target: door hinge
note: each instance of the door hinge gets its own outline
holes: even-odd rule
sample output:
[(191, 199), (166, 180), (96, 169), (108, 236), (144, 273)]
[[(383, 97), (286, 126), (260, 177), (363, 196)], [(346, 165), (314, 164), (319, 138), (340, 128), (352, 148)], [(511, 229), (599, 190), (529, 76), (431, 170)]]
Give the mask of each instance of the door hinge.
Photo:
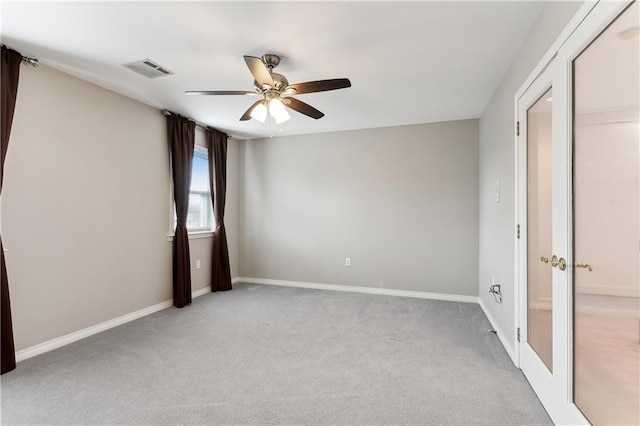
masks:
[(516, 135), (519, 136), (520, 136), (520, 123), (518, 120), (516, 123)]
[(517, 330), (517, 341), (520, 342), (520, 327), (518, 327)]
[(517, 239), (520, 239), (520, 226), (518, 223), (517, 228)]

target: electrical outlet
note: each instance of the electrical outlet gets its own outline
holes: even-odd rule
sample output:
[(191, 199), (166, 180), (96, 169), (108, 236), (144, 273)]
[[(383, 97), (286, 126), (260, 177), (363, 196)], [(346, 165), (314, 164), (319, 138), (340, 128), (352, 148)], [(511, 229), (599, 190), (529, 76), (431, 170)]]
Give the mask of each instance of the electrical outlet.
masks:
[(346, 259), (345, 257), (345, 266), (350, 267), (351, 265), (351, 258), (347, 257)]
[(196, 269), (200, 269), (201, 267), (201, 262), (202, 261), (198, 260), (196, 262)]
[(492, 277), (492, 283), (489, 289), (489, 292), (493, 298), (496, 302), (501, 304), (502, 300), (501, 285), (495, 283), (495, 277)]

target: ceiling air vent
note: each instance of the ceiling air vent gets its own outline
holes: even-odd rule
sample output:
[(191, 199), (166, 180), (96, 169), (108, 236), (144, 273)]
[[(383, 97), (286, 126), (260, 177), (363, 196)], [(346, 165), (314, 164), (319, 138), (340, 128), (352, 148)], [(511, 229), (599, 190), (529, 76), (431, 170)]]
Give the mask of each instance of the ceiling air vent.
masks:
[(126, 64), (123, 64), (123, 66), (141, 75), (150, 79), (154, 79), (156, 78), (174, 74), (174, 73), (147, 58), (147, 59), (142, 60)]

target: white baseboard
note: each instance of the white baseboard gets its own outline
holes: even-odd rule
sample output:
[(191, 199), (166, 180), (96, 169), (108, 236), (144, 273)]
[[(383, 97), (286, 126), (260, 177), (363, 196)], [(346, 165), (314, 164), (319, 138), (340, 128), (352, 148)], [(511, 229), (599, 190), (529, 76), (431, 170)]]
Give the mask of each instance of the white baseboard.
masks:
[(408, 297), (426, 299), (430, 299), (459, 302), (468, 303), (478, 303), (479, 298), (475, 296), (469, 296), (448, 294), (434, 293), (415, 291), (365, 287), (317, 283), (290, 281), (269, 279), (246, 277), (238, 277), (236, 282), (293, 287), (324, 290), (339, 291), (391, 296)]
[(24, 360), (58, 348), (104, 331), (146, 316), (173, 306), (173, 301), (169, 300), (151, 306), (113, 319), (51, 340), (42, 343), (16, 352), (16, 361), (19, 362)]
[[(440, 300), (468, 303), (479, 303), (485, 313), (496, 330), (498, 329), (479, 297), (436, 293), (378, 288), (302, 282), (242, 277), (237, 277), (232, 280), (233, 284), (241, 282), (261, 284), (338, 291), (352, 292), (370, 294)], [(16, 361), (19, 362), (55, 349), (118, 326), (173, 306), (173, 300), (168, 300), (151, 306), (60, 337), (42, 343), (16, 352)], [(192, 292), (192, 297), (196, 298), (211, 292), (210, 288), (206, 287)], [(498, 330), (498, 337), (513, 360), (512, 352), (503, 339), (503, 334)]]
[(192, 294), (192, 299), (195, 298), (199, 297), (205, 294), (207, 294), (211, 292), (211, 288), (210, 287), (206, 287), (201, 289), (193, 291)]
[(306, 288), (323, 290), (340, 291), (393, 296), (440, 300), (479, 304), (482, 310), (496, 332), (498, 338), (507, 353), (516, 367), (520, 367), (512, 347), (506, 336), (482, 301), (479, 297), (413, 291), (363, 287), (316, 283), (289, 281), (257, 278), (245, 277), (237, 277), (234, 282), (240, 282), (269, 285)]
[[(77, 341), (96, 334), (146, 316), (173, 306), (173, 300), (168, 300), (151, 306), (101, 323), (42, 343), (16, 352), (16, 363)], [(211, 292), (210, 286), (192, 292), (192, 298), (196, 298), (203, 295)]]
[(493, 316), (487, 308), (483, 301), (479, 297), (479, 304), (482, 310), (496, 332), (498, 338), (502, 344), (507, 353), (516, 367), (519, 367), (519, 362), (516, 358), (515, 354), (507, 337), (499, 326), (497, 322)]

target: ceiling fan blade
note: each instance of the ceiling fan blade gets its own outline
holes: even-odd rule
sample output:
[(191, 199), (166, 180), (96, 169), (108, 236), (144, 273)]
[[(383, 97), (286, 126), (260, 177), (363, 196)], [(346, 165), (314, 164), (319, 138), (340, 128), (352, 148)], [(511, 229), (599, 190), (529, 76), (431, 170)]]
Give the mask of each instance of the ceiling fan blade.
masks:
[(240, 119), (239, 121), (247, 121), (251, 119), (251, 114), (254, 108), (263, 102), (263, 100), (262, 99), (257, 101), (249, 107), (249, 108), (243, 115)]
[(260, 58), (249, 56), (244, 56), (244, 59), (247, 65), (254, 77), (256, 81), (260, 86), (267, 85), (271, 87), (275, 86), (272, 76), (268, 69)]
[(243, 91), (185, 91), (185, 94), (190, 95), (257, 95), (260, 93), (255, 92)]
[(341, 78), (339, 79), (335, 79), (315, 81), (299, 83), (288, 86), (284, 91), (285, 93), (296, 94), (313, 93), (333, 90), (351, 87), (350, 79), (346, 78)]
[(324, 113), (305, 103), (294, 98), (289, 97), (283, 99), (285, 105), (294, 110), (315, 119), (319, 119), (323, 117)]

